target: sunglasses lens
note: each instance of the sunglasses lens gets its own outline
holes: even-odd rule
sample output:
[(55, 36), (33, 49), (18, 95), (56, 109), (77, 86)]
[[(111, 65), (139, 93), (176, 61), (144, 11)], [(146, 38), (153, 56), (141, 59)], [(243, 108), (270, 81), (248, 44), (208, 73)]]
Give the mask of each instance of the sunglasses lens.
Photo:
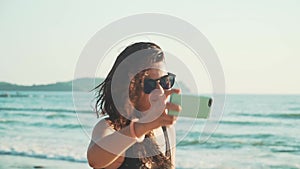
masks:
[(160, 79), (160, 85), (161, 85), (163, 89), (169, 89), (173, 87), (175, 81), (175, 77), (173, 75), (169, 75), (167, 76), (166, 76)]
[(157, 81), (159, 80), (159, 83), (163, 89), (169, 89), (173, 87), (175, 80), (175, 75), (170, 73), (168, 75), (164, 76), (159, 79), (156, 80), (150, 79), (144, 79), (144, 91), (146, 94), (150, 94), (155, 88), (156, 90)]
[(152, 79), (145, 79), (144, 82), (144, 91), (146, 94), (150, 94), (152, 90), (154, 90), (156, 87), (156, 81)]

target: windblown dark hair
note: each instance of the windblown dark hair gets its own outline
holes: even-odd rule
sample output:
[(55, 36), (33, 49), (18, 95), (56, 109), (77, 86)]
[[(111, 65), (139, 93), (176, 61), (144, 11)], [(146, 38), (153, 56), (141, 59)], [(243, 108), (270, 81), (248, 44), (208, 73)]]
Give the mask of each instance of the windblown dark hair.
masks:
[[(108, 119), (114, 126), (115, 130), (118, 130), (128, 125), (129, 121), (120, 114), (114, 103), (112, 95), (113, 95), (112, 90), (112, 81), (116, 71), (119, 65), (130, 55), (131, 55), (136, 52), (147, 49), (153, 49), (161, 52), (161, 48), (157, 45), (153, 43), (147, 42), (138, 42), (140, 43), (135, 43), (129, 46), (119, 54), (113, 66), (104, 81), (94, 88), (94, 90), (98, 90), (96, 94), (96, 99), (95, 110), (97, 114), (97, 118), (98, 117), (102, 115), (109, 115)], [(145, 70), (135, 75), (131, 82), (130, 86), (134, 85), (133, 89), (131, 90), (135, 90), (139, 89), (140, 85), (140, 81), (139, 81), (142, 77), (146, 70)], [(118, 90), (121, 92), (128, 92), (128, 88), (122, 88), (123, 86), (124, 85), (120, 84), (119, 85), (121, 89), (113, 89), (114, 91)], [(163, 61), (163, 56), (160, 60), (156, 60), (156, 62)], [(150, 56), (140, 56), (146, 58)], [(150, 65), (150, 62), (151, 58), (148, 58)], [(127, 72), (130, 73), (132, 72)]]
[[(94, 88), (94, 90), (98, 90), (96, 93), (96, 101), (95, 108), (97, 115), (97, 117), (107, 115), (109, 116), (106, 119), (113, 128), (117, 131), (129, 125), (131, 121), (130, 122), (130, 118), (126, 118), (119, 112), (114, 103), (112, 95), (112, 84), (112, 80), (118, 66), (130, 55), (136, 52), (147, 49), (155, 50), (161, 54), (158, 60), (157, 58), (154, 59), (150, 57), (157, 57), (157, 55), (139, 56), (140, 57), (144, 57), (150, 62), (154, 60), (156, 62), (160, 62), (164, 60), (164, 57), (160, 47), (154, 43), (148, 42), (139, 42), (131, 45), (127, 47), (120, 53), (115, 62), (112, 68), (108, 74), (104, 81)], [(145, 166), (146, 163), (150, 163), (155, 164), (151, 167), (156, 168), (155, 165), (159, 168), (171, 168), (171, 157), (167, 157), (159, 151), (158, 146), (155, 140), (153, 131), (152, 131), (148, 133), (147, 132), (145, 141), (142, 143), (137, 143), (130, 148), (133, 152), (140, 154), (140, 158), (141, 166)], [(129, 92), (129, 96), (131, 101), (135, 102), (135, 100), (138, 100), (138, 92), (142, 91), (141, 81), (145, 76), (147, 70), (143, 70), (137, 74), (131, 79), (129, 89), (122, 88), (121, 92)], [(154, 156), (147, 156), (147, 154), (157, 154)], [(127, 113), (132, 113), (129, 108)], [(119, 89), (113, 89), (114, 91)], [(143, 143), (147, 141), (147, 144)]]

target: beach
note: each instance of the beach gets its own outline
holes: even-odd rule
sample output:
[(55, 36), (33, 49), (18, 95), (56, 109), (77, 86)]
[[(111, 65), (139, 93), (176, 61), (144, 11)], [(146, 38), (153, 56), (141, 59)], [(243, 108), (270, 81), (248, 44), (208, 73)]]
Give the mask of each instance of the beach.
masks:
[(20, 156), (10, 155), (0, 155), (0, 168), (3, 169), (35, 169), (39, 168), (52, 169), (88, 169), (90, 168), (87, 163), (79, 163), (61, 160), (54, 160), (38, 158)]

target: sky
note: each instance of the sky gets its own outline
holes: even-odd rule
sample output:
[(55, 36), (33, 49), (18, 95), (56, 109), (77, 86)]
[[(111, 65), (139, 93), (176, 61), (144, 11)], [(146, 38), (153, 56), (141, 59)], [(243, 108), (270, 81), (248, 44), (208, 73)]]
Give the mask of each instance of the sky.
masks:
[(46, 0), (42, 1), (34, 0), (21, 1), (11, 0), (0, 0), (0, 81), (26, 85), (54, 83), (60, 81), (67, 81), (73, 79), (76, 64), (81, 52), (91, 37), (105, 26), (124, 17), (144, 13), (159, 13), (166, 14), (180, 18), (195, 26), (209, 41), (215, 50), (222, 65), (225, 77), (227, 93), (266, 94), (300, 94), (300, 69), (299, 65), (300, 61), (300, 13), (299, 9), (300, 1), (294, 0), (281, 1), (277, 0), (221, 1), (160, 1), (156, 0), (148, 1), (86, 1), (82, 0), (72, 1)]

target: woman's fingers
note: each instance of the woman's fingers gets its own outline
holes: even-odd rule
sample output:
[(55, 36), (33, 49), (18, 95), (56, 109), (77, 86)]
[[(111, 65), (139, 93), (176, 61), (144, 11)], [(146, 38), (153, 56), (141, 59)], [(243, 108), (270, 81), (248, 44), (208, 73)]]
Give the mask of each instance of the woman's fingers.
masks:
[(160, 118), (160, 122), (161, 126), (167, 125), (171, 125), (175, 123), (177, 119), (177, 116), (168, 115), (166, 112), (167, 111), (164, 111)]
[(181, 106), (170, 102), (166, 103), (166, 109), (175, 111), (180, 112), (181, 110)]
[[(165, 125), (171, 125), (175, 123), (177, 119), (177, 116), (168, 115), (166, 111), (166, 109), (175, 111), (180, 112), (181, 110), (181, 106), (173, 103), (168, 102), (167, 104), (166, 102), (166, 108), (164, 112), (162, 114), (160, 118), (160, 122), (162, 126)], [(176, 90), (173, 92), (180, 92), (180, 90)]]
[(171, 89), (169, 90), (165, 90), (164, 92), (166, 96), (167, 97), (172, 94), (174, 93), (179, 94), (181, 93), (181, 90), (179, 89)]

